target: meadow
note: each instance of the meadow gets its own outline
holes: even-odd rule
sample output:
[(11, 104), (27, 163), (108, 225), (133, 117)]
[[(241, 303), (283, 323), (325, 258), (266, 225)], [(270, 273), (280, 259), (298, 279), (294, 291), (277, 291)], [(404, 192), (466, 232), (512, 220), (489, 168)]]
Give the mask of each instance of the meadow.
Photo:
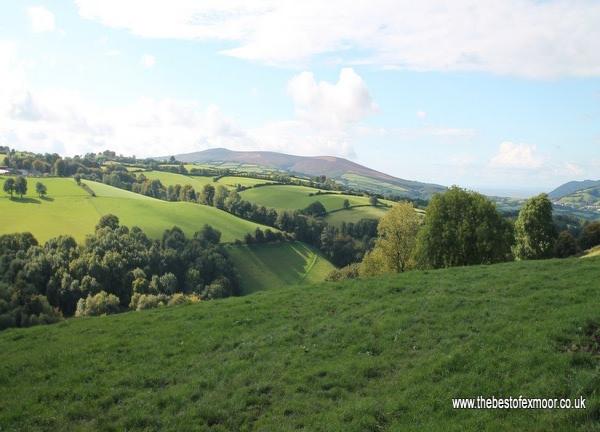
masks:
[(230, 189), (235, 188), (238, 184), (247, 187), (252, 187), (257, 184), (272, 183), (272, 181), (239, 176), (225, 176), (219, 179), (215, 182), (211, 176), (191, 176), (175, 173), (156, 171), (148, 171), (143, 173), (147, 178), (160, 180), (163, 185), (168, 186), (177, 184), (182, 185), (191, 184), (197, 192), (201, 191), (205, 184), (209, 184), (213, 186), (222, 185)]
[(370, 206), (360, 206), (358, 207), (353, 207), (332, 212), (327, 214), (324, 219), (328, 224), (339, 227), (344, 223), (356, 223), (362, 219), (378, 219), (386, 213), (388, 209), (386, 207), (376, 206), (378, 207)]
[(314, 283), (322, 281), (335, 267), (315, 249), (301, 242), (292, 242), (290, 243), (281, 243), (254, 245), (230, 246), (228, 251), (237, 269), (242, 276), (241, 281), (242, 289), (245, 294), (261, 290), (285, 287), (305, 283)]
[[(149, 431), (202, 431), (297, 430), (326, 431), (431, 430), (442, 431), (517, 430), (546, 431), (555, 430), (600, 431), (599, 354), (596, 340), (600, 336), (599, 291), (600, 258), (519, 262), (431, 271), (417, 271), (386, 277), (267, 290), (246, 296), (191, 305), (94, 318), (72, 319), (53, 325), (0, 332), (0, 430), (56, 431), (111, 430)], [(480, 396), (587, 398), (586, 410), (452, 410), (451, 398)]]
[(252, 203), (269, 208), (274, 208), (280, 210), (300, 210), (305, 208), (310, 204), (316, 201), (320, 201), (325, 207), (328, 212), (333, 210), (342, 209), (344, 200), (348, 199), (351, 206), (360, 205), (369, 205), (369, 198), (364, 196), (345, 195), (340, 193), (330, 193), (318, 195), (309, 195), (314, 194), (319, 190), (310, 187), (291, 185), (273, 185), (246, 190), (241, 193), (243, 199)]
[[(29, 231), (41, 242), (53, 237), (67, 233), (71, 235), (79, 241), (83, 241), (87, 233), (92, 233), (101, 215), (112, 213), (118, 216), (123, 224), (129, 226), (139, 226), (151, 237), (160, 238), (165, 229), (178, 225), (188, 236), (199, 230), (207, 223), (222, 232), (222, 241), (229, 242), (243, 238), (246, 233), (253, 233), (257, 227), (267, 228), (261, 225), (241, 219), (216, 208), (187, 202), (166, 202), (99, 183), (88, 181), (84, 181), (95, 193), (97, 197), (92, 197), (71, 178), (45, 178), (41, 179), (29, 178), (29, 192), (22, 200), (18, 198), (11, 200), (4, 194), (0, 196), (0, 212), (2, 216), (0, 227), (0, 234)], [(39, 180), (48, 187), (48, 197), (40, 199), (35, 192), (35, 183)], [(0, 177), (0, 189), (5, 179)]]

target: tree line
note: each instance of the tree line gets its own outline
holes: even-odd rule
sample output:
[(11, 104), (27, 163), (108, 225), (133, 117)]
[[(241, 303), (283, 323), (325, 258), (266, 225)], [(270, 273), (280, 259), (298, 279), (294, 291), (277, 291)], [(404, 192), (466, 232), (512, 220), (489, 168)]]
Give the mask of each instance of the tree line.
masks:
[(425, 216), (417, 215), (411, 203), (397, 203), (381, 219), (377, 228), (377, 237), (373, 247), (365, 256), (361, 263), (334, 271), (328, 278), (334, 280), (386, 273), (398, 273), (417, 268), (428, 269), (496, 263), (514, 260), (545, 259), (555, 257), (563, 258), (577, 254), (581, 250), (600, 245), (600, 221), (584, 224), (578, 239), (567, 229), (559, 230), (552, 213), (552, 204), (545, 193), (528, 200), (520, 210), (515, 222), (502, 216), (491, 201), (482, 195), (453, 186), (447, 192), (435, 195), (426, 209)]
[(30, 232), (0, 236), (0, 329), (54, 322), (64, 317), (112, 313), (129, 309), (137, 310), (164, 305), (225, 297), (240, 294), (238, 276), (226, 251), (220, 244), (220, 232), (207, 225), (191, 237), (187, 237), (178, 227), (166, 230), (160, 240), (152, 240), (139, 228), (122, 226), (115, 215), (106, 215), (101, 218), (93, 234), (87, 236), (84, 244), (79, 246), (71, 236), (61, 236), (49, 240), (41, 246)]
[[(5, 180), (3, 187), (4, 192), (10, 195), (12, 200), (14, 194), (20, 195), (20, 198), (27, 194), (28, 188), (28, 182), (26, 177), (22, 176), (17, 176), (16, 178), (10, 177)], [(37, 181), (35, 188), (36, 192), (40, 198), (44, 197), (48, 194), (48, 190), (45, 184), (39, 181)]]

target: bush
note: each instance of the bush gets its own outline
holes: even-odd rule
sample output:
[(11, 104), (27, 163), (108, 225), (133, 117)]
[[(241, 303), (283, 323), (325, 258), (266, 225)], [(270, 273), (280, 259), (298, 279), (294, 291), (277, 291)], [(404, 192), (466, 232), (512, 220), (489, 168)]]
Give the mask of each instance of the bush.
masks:
[(559, 236), (555, 244), (554, 255), (559, 258), (566, 258), (575, 255), (578, 251), (577, 241), (572, 234), (568, 231), (562, 231)]
[(104, 291), (100, 291), (99, 293), (93, 296), (89, 295), (85, 299), (83, 298), (78, 301), (75, 316), (94, 316), (111, 314), (119, 312), (120, 308), (120, 302), (118, 297), (112, 294), (109, 294)]
[(132, 297), (129, 305), (129, 309), (138, 311), (143, 310), (150, 309), (163, 306), (167, 303), (168, 297), (164, 295), (145, 294), (135, 293)]
[(180, 293), (176, 293), (178, 294), (175, 294), (170, 298), (168, 302), (168, 306), (183, 305), (194, 304), (200, 302), (200, 297), (196, 295), (187, 295)]
[(580, 241), (581, 247), (584, 249), (589, 249), (594, 247), (600, 245), (600, 221), (596, 221), (585, 225), (581, 234)]
[(334, 270), (329, 273), (325, 280), (327, 281), (331, 281), (335, 282), (348, 279), (355, 279), (359, 277), (360, 269), (360, 263), (355, 263), (348, 265), (339, 269)]

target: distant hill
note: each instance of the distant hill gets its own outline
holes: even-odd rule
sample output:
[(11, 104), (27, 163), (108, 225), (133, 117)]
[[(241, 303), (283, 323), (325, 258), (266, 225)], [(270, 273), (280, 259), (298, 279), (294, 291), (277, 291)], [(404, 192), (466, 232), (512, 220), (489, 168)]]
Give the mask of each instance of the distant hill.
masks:
[(446, 190), (443, 186), (402, 179), (374, 170), (343, 158), (328, 156), (317, 156), (311, 157), (299, 156), (267, 151), (233, 151), (222, 148), (216, 148), (192, 153), (175, 155), (177, 160), (189, 163), (234, 163), (255, 165), (291, 173), (311, 176), (326, 175), (350, 187), (377, 193), (387, 193), (416, 198), (428, 198), (435, 193)]
[(594, 180), (586, 180), (582, 181), (574, 181), (568, 182), (558, 187), (548, 194), (550, 198), (556, 200), (571, 194), (575, 192), (594, 187), (600, 186), (600, 180), (592, 181)]

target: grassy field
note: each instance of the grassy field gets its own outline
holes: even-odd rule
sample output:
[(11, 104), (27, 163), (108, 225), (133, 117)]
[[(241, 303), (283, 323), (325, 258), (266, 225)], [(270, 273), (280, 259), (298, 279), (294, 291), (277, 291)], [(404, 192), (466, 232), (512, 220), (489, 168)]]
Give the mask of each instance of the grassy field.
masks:
[(355, 223), (362, 219), (368, 218), (373, 219), (378, 219), (386, 213), (388, 209), (385, 207), (364, 206), (360, 207), (354, 207), (333, 212), (328, 214), (325, 218), (325, 220), (328, 224), (339, 227), (343, 222), (350, 223)]
[(246, 246), (229, 246), (228, 251), (241, 275), (243, 292), (248, 293), (260, 290), (284, 287), (303, 283), (321, 282), (335, 267), (318, 252), (312, 248), (300, 242), (282, 243)]
[(600, 246), (587, 250), (584, 254), (583, 257), (593, 257), (600, 256)]
[(275, 185), (246, 190), (241, 193), (243, 199), (269, 208), (293, 210), (305, 209), (308, 205), (316, 201), (320, 201), (325, 207), (327, 211), (335, 210), (343, 208), (343, 203), (345, 199), (349, 200), (351, 205), (369, 205), (369, 200), (367, 197), (338, 194), (326, 194), (315, 196), (310, 196), (309, 193), (316, 193), (318, 189), (303, 186), (287, 185)]
[[(0, 332), (0, 428), (4, 430), (51, 431), (118, 430), (141, 431), (293, 431), (418, 431), (508, 431), (600, 431), (600, 357), (592, 339), (599, 336), (600, 258), (513, 263), (404, 274), (374, 279), (294, 287), (194, 305), (86, 319), (72, 319), (56, 325)], [(452, 410), (451, 397), (586, 397), (586, 410)]]
[(274, 183), (273, 181), (245, 177), (235, 176), (227, 176), (220, 178), (217, 182), (217, 184), (221, 184), (228, 187), (233, 188), (237, 186), (238, 184), (242, 186), (248, 187), (252, 187), (257, 184)]
[[(49, 178), (39, 179), (48, 187), (48, 199), (39, 199), (35, 194), (35, 181), (32, 177), (29, 181), (28, 195), (22, 199), (10, 200), (8, 196), (0, 195), (0, 212), (2, 219), (0, 226), (0, 234), (27, 231), (32, 232), (40, 242), (62, 234), (70, 234), (79, 241), (83, 240), (87, 234), (92, 232), (101, 215), (112, 213), (119, 217), (122, 224), (130, 226), (137, 225), (152, 237), (160, 237), (165, 229), (178, 225), (188, 236), (199, 230), (204, 224), (208, 224), (222, 232), (222, 241), (227, 242), (242, 238), (246, 233), (254, 231), (259, 225), (236, 217), (213, 207), (184, 202), (166, 202), (102, 184), (86, 181), (97, 196), (92, 198), (70, 178)], [(5, 179), (0, 176), (0, 191)]]
[(210, 184), (216, 187), (216, 183), (213, 181), (213, 177), (195, 176), (190, 176), (174, 173), (158, 171), (149, 171), (142, 174), (150, 179), (159, 179), (163, 185), (168, 186), (178, 184), (182, 186), (188, 184), (192, 185), (195, 190), (200, 191), (206, 184)]

